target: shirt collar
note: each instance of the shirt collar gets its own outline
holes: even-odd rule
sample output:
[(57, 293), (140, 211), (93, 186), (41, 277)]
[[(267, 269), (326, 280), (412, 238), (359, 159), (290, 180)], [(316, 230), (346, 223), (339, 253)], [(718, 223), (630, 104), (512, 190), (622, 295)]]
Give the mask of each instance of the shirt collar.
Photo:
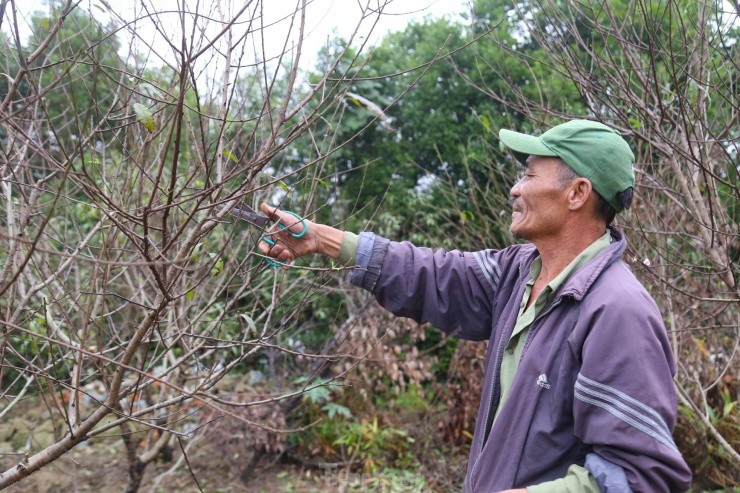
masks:
[[(575, 272), (594, 258), (611, 243), (612, 237), (608, 229), (603, 235), (587, 247), (566, 266), (543, 290), (550, 293), (554, 292)], [(538, 255), (533, 261), (530, 267), (530, 277), (526, 285), (533, 286), (535, 279), (540, 275), (542, 264), (541, 257)]]

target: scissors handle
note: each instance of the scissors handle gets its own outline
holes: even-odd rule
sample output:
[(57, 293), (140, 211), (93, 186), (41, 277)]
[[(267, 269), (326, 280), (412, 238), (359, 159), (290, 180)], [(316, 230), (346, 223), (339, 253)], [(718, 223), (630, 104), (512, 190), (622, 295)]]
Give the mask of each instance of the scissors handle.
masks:
[[(304, 218), (297, 214), (291, 211), (283, 211), (286, 213), (296, 218), (302, 225), (302, 230), (297, 233), (290, 231), (288, 226), (281, 222), (277, 222), (277, 225), (280, 231), (288, 230), (293, 238), (300, 239), (308, 232), (309, 227)], [(270, 267), (277, 268), (281, 266), (281, 264), (271, 259), (265, 259), (266, 262)], [(272, 247), (277, 243), (269, 237), (265, 236), (260, 239)]]
[[(297, 239), (302, 238), (308, 231), (308, 226), (304, 218), (297, 214), (291, 211), (283, 211), (286, 213), (296, 218), (302, 225), (302, 231), (296, 233), (289, 231), (292, 236)], [(277, 225), (281, 230), (288, 230), (289, 227), (285, 225), (281, 222), (278, 222)]]
[[(265, 262), (272, 268), (276, 268), (281, 267), (279, 263), (271, 259), (267, 258), (265, 258)], [(273, 240), (267, 237), (264, 237), (260, 239), (272, 247), (276, 244)]]

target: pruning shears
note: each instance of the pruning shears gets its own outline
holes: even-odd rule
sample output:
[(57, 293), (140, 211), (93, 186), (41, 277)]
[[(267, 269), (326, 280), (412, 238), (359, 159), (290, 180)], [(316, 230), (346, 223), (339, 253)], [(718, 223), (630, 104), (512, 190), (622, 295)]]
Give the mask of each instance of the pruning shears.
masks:
[[(234, 207), (229, 213), (245, 221), (250, 224), (259, 228), (264, 229), (275, 220), (258, 212), (246, 205)], [(276, 224), (281, 232), (283, 230), (288, 230), (293, 238), (300, 239), (307, 233), (309, 228), (304, 218), (292, 211), (283, 211), (297, 219), (296, 224), (301, 223), (302, 227), (301, 231), (297, 233), (289, 230), (289, 226), (278, 221)], [(261, 240), (271, 246), (275, 246), (275, 241), (264, 235)], [(266, 259), (266, 261), (271, 267), (276, 268), (281, 266), (281, 264), (271, 259)]]

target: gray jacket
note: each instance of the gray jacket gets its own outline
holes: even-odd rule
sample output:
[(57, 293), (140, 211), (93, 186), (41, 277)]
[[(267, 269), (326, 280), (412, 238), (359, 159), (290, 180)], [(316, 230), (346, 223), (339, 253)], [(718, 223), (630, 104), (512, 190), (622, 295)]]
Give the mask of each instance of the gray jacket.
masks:
[(503, 351), (514, 327), (532, 261), (539, 255), (532, 244), (468, 253), (418, 248), (407, 242), (397, 243), (365, 232), (360, 235), (356, 269), (350, 275), (350, 282), (371, 291), (382, 306), (397, 315), (432, 324), (445, 331), (467, 340), (489, 340), (485, 379), (464, 487), (464, 492), (494, 492), (513, 487), (523, 487), (566, 476), (570, 464), (586, 466), (605, 492), (632, 491), (656, 492), (683, 491), (689, 488), (692, 475), (671, 437), (678, 407), (672, 379), (676, 367), (661, 316), (653, 300), (620, 258), (627, 244), (620, 230), (610, 229), (614, 242), (566, 281), (532, 324), (508, 399), (491, 429), (499, 398), (499, 372)]

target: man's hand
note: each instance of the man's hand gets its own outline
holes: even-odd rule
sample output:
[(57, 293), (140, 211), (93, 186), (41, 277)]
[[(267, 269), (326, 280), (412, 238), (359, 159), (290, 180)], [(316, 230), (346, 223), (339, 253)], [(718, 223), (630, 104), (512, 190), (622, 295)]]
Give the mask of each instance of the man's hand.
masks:
[(317, 253), (336, 258), (339, 254), (344, 232), (333, 227), (317, 223), (304, 219), (308, 231), (300, 238), (294, 238), (290, 233), (300, 233), (303, 229), (303, 224), (295, 217), (265, 203), (261, 203), (260, 211), (289, 228), (287, 230), (279, 228), (276, 224), (264, 235), (276, 243), (273, 247), (263, 240), (259, 244), (259, 248), (262, 253), (271, 257), (279, 262), (286, 263), (308, 254)]

